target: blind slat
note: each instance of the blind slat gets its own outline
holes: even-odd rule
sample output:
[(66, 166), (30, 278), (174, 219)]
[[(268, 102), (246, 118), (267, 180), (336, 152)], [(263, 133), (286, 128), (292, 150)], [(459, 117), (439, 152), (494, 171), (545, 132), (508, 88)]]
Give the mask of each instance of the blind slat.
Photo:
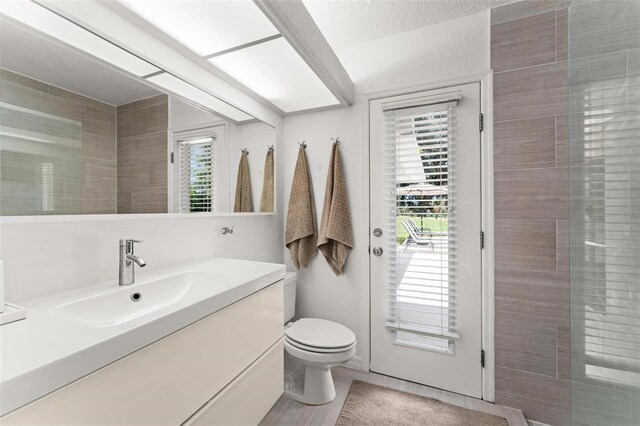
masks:
[(180, 212), (209, 212), (214, 211), (214, 204), (213, 189), (215, 186), (215, 172), (214, 163), (215, 149), (214, 138), (208, 137), (196, 137), (179, 141), (179, 204)]

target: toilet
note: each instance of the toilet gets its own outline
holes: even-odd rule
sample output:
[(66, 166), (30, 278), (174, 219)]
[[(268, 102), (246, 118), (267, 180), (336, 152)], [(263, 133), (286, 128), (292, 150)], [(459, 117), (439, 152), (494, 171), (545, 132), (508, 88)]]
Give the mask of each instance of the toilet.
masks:
[(306, 404), (317, 405), (325, 404), (332, 401), (336, 394), (330, 368), (347, 363), (356, 354), (356, 341), (355, 334), (345, 326), (331, 321), (313, 318), (302, 318), (292, 323), (288, 322), (295, 316), (295, 306), (297, 274), (293, 272), (287, 272), (284, 278), (284, 309), (285, 337), (284, 392), (288, 397)]

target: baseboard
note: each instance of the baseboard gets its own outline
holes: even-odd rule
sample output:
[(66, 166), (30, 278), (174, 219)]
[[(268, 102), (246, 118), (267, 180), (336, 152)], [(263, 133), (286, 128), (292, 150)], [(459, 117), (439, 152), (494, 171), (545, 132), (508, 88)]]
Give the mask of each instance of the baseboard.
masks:
[(549, 426), (549, 425), (544, 423), (532, 420), (528, 420), (527, 418), (527, 422), (529, 426)]
[(363, 370), (361, 357), (357, 356), (355, 356), (345, 364), (342, 366), (349, 368), (359, 370)]

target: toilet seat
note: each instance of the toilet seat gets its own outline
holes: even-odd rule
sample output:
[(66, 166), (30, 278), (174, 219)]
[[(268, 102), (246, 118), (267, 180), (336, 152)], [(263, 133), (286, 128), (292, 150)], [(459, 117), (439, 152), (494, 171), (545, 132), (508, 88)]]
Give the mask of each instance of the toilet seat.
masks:
[(346, 327), (332, 321), (313, 318), (301, 318), (285, 331), (286, 338), (294, 345), (299, 347), (304, 350), (309, 350), (317, 352), (333, 353), (346, 351), (356, 343), (356, 338), (354, 333)]
[(319, 353), (336, 353), (345, 352), (356, 346), (356, 342), (346, 347), (340, 348), (321, 348), (305, 345), (294, 340), (289, 338), (288, 336), (285, 336), (285, 341), (294, 346), (302, 350)]
[(285, 339), (284, 343), (285, 351), (291, 355), (300, 359), (307, 363), (313, 363), (329, 368), (346, 362), (355, 356), (356, 349), (355, 345), (346, 351), (331, 353), (320, 353), (301, 349), (293, 345)]

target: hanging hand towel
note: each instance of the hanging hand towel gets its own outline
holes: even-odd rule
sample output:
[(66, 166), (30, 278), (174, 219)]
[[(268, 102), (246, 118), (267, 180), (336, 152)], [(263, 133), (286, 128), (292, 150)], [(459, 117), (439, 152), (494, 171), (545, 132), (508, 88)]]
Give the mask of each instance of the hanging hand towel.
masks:
[(318, 241), (318, 248), (322, 252), (333, 271), (338, 276), (343, 274), (347, 257), (353, 246), (353, 239), (349, 205), (341, 158), (337, 143), (333, 143), (327, 179), (324, 202)]
[(251, 187), (250, 173), (248, 159), (248, 151), (243, 149), (238, 170), (235, 195), (234, 212), (253, 212), (252, 188)]
[(285, 243), (290, 252), (291, 258), (296, 268), (306, 267), (317, 252), (316, 242), (317, 242), (315, 210), (315, 204), (312, 185), (305, 148), (302, 146), (299, 151), (293, 178), (289, 202), (285, 236)]
[(274, 212), (274, 152), (272, 146), (268, 151), (265, 161), (263, 182), (263, 186), (259, 211), (262, 212)]

